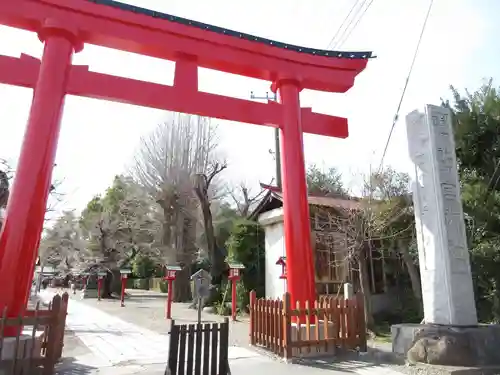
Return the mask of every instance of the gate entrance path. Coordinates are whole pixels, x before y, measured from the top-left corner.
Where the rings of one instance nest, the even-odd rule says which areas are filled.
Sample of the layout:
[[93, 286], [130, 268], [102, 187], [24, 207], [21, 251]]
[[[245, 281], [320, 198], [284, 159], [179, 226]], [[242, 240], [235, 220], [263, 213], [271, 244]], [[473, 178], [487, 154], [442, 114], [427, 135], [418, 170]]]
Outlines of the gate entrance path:
[[[127, 366], [166, 365], [168, 359], [169, 341], [169, 335], [159, 333], [143, 328], [102, 311], [83, 302], [71, 299], [68, 305], [68, 314], [66, 322], [67, 330], [71, 331], [92, 352], [75, 358], [75, 363], [98, 369], [116, 366]], [[230, 346], [228, 356], [230, 362], [244, 358], [254, 359], [258, 357], [271, 360], [256, 352], [242, 347]], [[40, 292], [40, 297], [45, 301], [50, 301], [55, 293], [49, 290]], [[171, 324], [165, 320], [165, 325]]]

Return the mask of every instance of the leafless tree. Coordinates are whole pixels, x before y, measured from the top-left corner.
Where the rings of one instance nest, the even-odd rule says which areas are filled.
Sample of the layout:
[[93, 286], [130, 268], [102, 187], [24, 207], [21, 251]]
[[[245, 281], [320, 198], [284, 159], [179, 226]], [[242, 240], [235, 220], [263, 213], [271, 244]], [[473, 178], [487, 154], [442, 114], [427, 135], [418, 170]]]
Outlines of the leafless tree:
[[334, 210], [328, 209], [321, 210], [322, 217], [326, 217], [333, 232], [340, 236], [342, 243], [344, 258], [336, 258], [337, 262], [350, 264], [351, 268], [357, 269], [359, 277], [359, 285], [364, 297], [365, 307], [365, 317], [368, 327], [373, 327], [373, 317], [371, 303], [371, 295], [368, 266], [367, 261], [367, 256], [372, 249], [372, 244], [369, 236], [371, 223], [369, 221], [364, 207], [361, 205], [355, 208], [345, 207], [338, 207]]
[[9, 192], [10, 184], [10, 180], [12, 176], [12, 171], [9, 165], [6, 160], [0, 158], [0, 207], [5, 208], [7, 203]]
[[4, 213], [7, 203], [9, 197], [10, 187], [10, 181], [13, 172], [8, 162], [4, 159], [0, 159], [0, 229], [1, 229]]
[[[11, 164], [5, 159], [0, 158], [0, 229], [1, 227], [1, 218], [6, 207], [10, 191], [11, 182], [14, 177], [15, 171], [11, 166]], [[65, 195], [60, 191], [63, 180], [56, 180], [50, 186], [45, 218], [45, 222], [51, 221], [57, 213]]]
[[78, 263], [83, 261], [86, 251], [86, 242], [82, 235], [78, 221], [73, 211], [64, 211], [55, 221], [53, 226], [47, 229], [40, 243], [39, 252], [40, 262], [42, 266], [51, 265], [58, 268], [62, 271], [68, 273]]
[[[267, 190], [262, 187], [258, 193], [253, 194], [250, 188], [242, 181], [237, 188], [233, 188], [229, 193], [231, 197], [234, 202], [237, 211], [240, 216], [246, 218], [250, 214], [250, 210], [254, 204], [260, 200]], [[272, 182], [268, 185], [272, 184]]]
[[373, 174], [366, 180], [365, 187], [365, 195], [371, 198], [371, 204], [372, 208], [371, 213], [374, 231], [379, 234], [380, 239], [386, 244], [386, 247], [393, 249], [399, 253], [408, 273], [412, 287], [412, 291], [421, 311], [423, 307], [422, 302], [422, 296], [420, 276], [416, 261], [410, 252], [410, 247], [414, 245], [415, 239], [414, 235], [415, 227], [413, 206], [409, 186], [409, 175], [396, 171], [391, 168], [386, 168]]
[[[341, 235], [345, 249], [345, 257], [338, 260], [340, 262], [348, 262], [357, 269], [359, 276], [359, 284], [365, 299], [365, 315], [368, 326], [373, 327], [373, 321], [371, 299], [370, 274], [367, 260], [372, 258], [377, 246], [381, 244], [387, 248], [395, 249], [400, 253], [408, 272], [416, 299], [421, 301], [420, 280], [417, 267], [409, 253], [407, 240], [411, 235], [414, 226], [412, 209], [407, 191], [408, 181], [405, 175], [391, 170], [387, 170], [368, 176], [365, 181], [364, 197], [357, 200], [357, 204], [353, 206], [339, 207], [334, 210], [328, 209], [321, 210], [321, 214], [326, 217], [334, 232]], [[384, 249], [380, 249], [383, 261]]]
[[62, 186], [65, 180], [55, 180], [51, 185], [49, 189], [49, 195], [47, 203], [46, 211], [44, 219], [46, 226], [48, 222], [53, 222], [61, 213], [61, 208], [64, 204], [65, 198], [66, 198], [66, 194], [62, 192]]
[[[206, 118], [181, 114], [172, 114], [166, 123], [161, 124], [148, 136], [142, 139], [131, 173], [134, 178], [149, 191], [162, 208], [163, 213], [162, 242], [164, 249], [163, 261], [167, 264], [180, 264], [185, 266], [177, 276], [174, 297], [174, 301], [188, 301], [191, 297], [189, 278], [189, 267], [195, 259], [198, 252], [197, 243], [197, 230], [199, 219], [199, 204], [193, 187], [193, 181], [197, 175], [209, 175], [211, 164], [214, 159], [217, 146], [216, 127]], [[212, 180], [211, 187], [215, 186]]]
[[202, 214], [207, 246], [207, 251], [211, 267], [212, 282], [217, 282], [223, 270], [224, 259], [225, 257], [218, 253], [213, 223], [212, 212], [210, 206], [210, 202], [209, 189], [213, 181], [223, 170], [227, 168], [227, 164], [214, 161], [210, 166], [208, 171], [205, 173], [199, 173], [195, 175], [194, 182], [194, 191], [199, 201]]

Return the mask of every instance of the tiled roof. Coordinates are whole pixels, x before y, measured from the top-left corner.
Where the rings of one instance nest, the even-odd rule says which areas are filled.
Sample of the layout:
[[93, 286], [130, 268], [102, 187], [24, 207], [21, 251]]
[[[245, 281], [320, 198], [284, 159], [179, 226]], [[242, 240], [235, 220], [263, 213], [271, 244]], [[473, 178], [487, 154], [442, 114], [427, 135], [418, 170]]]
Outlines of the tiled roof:
[[[308, 200], [309, 204], [313, 206], [336, 208], [353, 210], [361, 208], [361, 199], [354, 197], [333, 197], [315, 196], [309, 195]], [[263, 188], [268, 188], [268, 192], [254, 210], [249, 217], [255, 219], [256, 219], [258, 215], [273, 208], [277, 208], [276, 201], [283, 202], [282, 192], [273, 187], [262, 185]], [[275, 204], [271, 204], [274, 198]]]
[[[358, 198], [350, 197], [335, 197], [313, 196], [308, 196], [308, 201], [310, 205], [337, 208], [351, 209], [355, 209], [360, 208], [360, 201]], [[281, 201], [283, 201], [282, 193], [272, 192], [273, 196], [274, 196]]]

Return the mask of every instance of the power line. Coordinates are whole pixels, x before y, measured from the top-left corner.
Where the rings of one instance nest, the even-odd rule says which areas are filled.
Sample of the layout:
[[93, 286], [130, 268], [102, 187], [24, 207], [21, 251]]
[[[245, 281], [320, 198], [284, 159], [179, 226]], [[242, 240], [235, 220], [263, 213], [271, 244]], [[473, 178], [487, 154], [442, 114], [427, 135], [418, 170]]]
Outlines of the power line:
[[337, 49], [338, 48], [340, 43], [339, 42], [343, 40], [350, 27], [355, 21], [358, 17], [358, 14], [362, 11], [365, 4], [366, 4], [367, 0], [363, 0], [359, 8], [357, 9], [352, 18], [345, 29], [344, 29], [337, 42], [333, 47], [333, 49]]
[[[276, 178], [276, 184], [278, 188], [282, 188], [281, 160], [280, 145], [280, 128], [278, 127], [274, 129], [275, 150], [274, 152], [275, 156]], [[276, 93], [270, 95], [267, 91], [265, 97], [259, 97], [255, 95], [253, 91], [250, 91], [250, 99], [256, 99], [265, 100], [278, 101], [278, 97]]]
[[370, 1], [366, 7], [363, 11], [358, 19], [354, 25], [350, 30], [343, 40], [342, 40], [337, 43], [338, 49], [342, 48], [342, 46], [347, 40], [352, 33], [356, 28], [371, 6], [373, 4], [374, 0], [370, 0]]
[[401, 107], [409, 82], [418, 54], [419, 50], [423, 37], [433, 4], [434, 0], [431, 0], [426, 15], [421, 31], [414, 54], [405, 83], [397, 108], [390, 131], [385, 145], [381, 160], [378, 171], [379, 174], [382, 169], [384, 159], [388, 149], [396, 123], [397, 123], [399, 114]]
[[331, 39], [326, 49], [330, 49], [340, 32], [343, 28], [350, 16], [356, 7], [360, 0], [356, 0], [355, 2], [346, 16], [342, 22], [340, 26], [334, 35]]

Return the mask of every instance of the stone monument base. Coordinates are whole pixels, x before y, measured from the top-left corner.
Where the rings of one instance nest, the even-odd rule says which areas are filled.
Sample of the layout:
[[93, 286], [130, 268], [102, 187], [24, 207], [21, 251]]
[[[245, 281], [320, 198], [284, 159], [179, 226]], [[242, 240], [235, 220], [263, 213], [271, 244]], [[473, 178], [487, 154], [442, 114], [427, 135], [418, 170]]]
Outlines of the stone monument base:
[[37, 331], [34, 338], [31, 333], [32, 332], [23, 331], [19, 338], [19, 342], [17, 343], [17, 337], [7, 337], [3, 338], [2, 345], [1, 360], [11, 360], [15, 358], [19, 359], [28, 358], [40, 358], [41, 354], [42, 345], [43, 337], [43, 331]]
[[[336, 355], [337, 348], [330, 344], [327, 352], [324, 347], [300, 348], [292, 348], [292, 357], [306, 358], [321, 357], [328, 355]], [[294, 342], [298, 341], [299, 339], [306, 340], [307, 338], [307, 332], [306, 325], [302, 324], [301, 323], [300, 328], [296, 323], [292, 323], [291, 328], [291, 341]], [[323, 320], [316, 321], [318, 325], [319, 340], [325, 339], [325, 326]], [[327, 325], [329, 333], [329, 337], [333, 337], [333, 332], [334, 326], [332, 322], [328, 322]], [[309, 329], [311, 333], [311, 337], [315, 337], [316, 328], [316, 324], [310, 324]]]
[[400, 324], [391, 326], [393, 352], [400, 355], [405, 355], [409, 363], [424, 363], [433, 365], [475, 367], [490, 366], [500, 366], [500, 357], [499, 353], [500, 343], [500, 325], [454, 326], [426, 324]]

